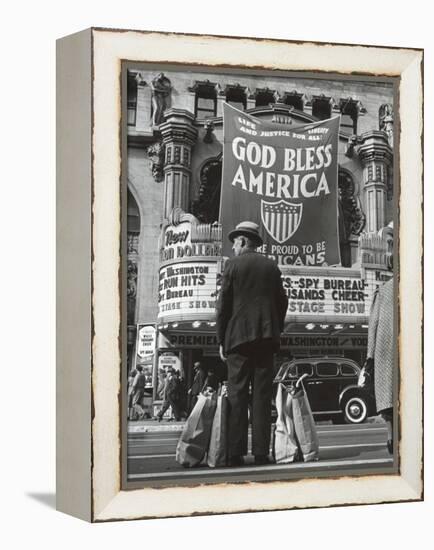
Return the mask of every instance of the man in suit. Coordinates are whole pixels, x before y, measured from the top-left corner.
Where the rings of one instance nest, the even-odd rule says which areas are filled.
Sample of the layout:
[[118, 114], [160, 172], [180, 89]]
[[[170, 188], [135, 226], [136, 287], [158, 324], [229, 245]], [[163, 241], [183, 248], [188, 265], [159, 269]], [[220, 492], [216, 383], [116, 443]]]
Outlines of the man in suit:
[[229, 234], [235, 257], [227, 261], [222, 280], [222, 285], [217, 303], [217, 336], [220, 347], [220, 357], [228, 364], [228, 396], [230, 409], [228, 431], [228, 447], [229, 465], [238, 466], [244, 463], [243, 456], [247, 454], [248, 424], [248, 408], [249, 388], [252, 384], [252, 449], [256, 464], [264, 464], [268, 463], [271, 428], [271, 407], [273, 372], [273, 355], [279, 349], [280, 339], [288, 303], [288, 298], [283, 288], [280, 271], [275, 262], [256, 252], [263, 241], [259, 234], [259, 226], [255, 223], [247, 221], [239, 223]]

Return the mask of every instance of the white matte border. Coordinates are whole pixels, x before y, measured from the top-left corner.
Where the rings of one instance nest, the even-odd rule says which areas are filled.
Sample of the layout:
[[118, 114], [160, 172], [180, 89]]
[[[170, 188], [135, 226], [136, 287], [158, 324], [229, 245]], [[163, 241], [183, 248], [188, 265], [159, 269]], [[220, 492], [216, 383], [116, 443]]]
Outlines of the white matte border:
[[[93, 29], [94, 82], [93, 175], [94, 180], [93, 225], [93, 318], [94, 322], [92, 383], [94, 408], [93, 433], [93, 521], [188, 515], [198, 513], [215, 513], [325, 506], [341, 504], [359, 504], [421, 499], [423, 490], [422, 473], [422, 388], [423, 382], [421, 348], [422, 304], [422, 109], [422, 51], [415, 50], [305, 43], [206, 36], [182, 35]], [[120, 67], [122, 60], [214, 65], [228, 65], [300, 71], [322, 71], [401, 76], [400, 93], [400, 256], [400, 368], [401, 438], [400, 443], [401, 475], [342, 477], [338, 479], [310, 479], [282, 482], [206, 485], [190, 488], [176, 487], [161, 489], [150, 488], [121, 491], [120, 440], [119, 432], [120, 412], [119, 404], [121, 359], [118, 344], [120, 316], [119, 275], [120, 209]]]

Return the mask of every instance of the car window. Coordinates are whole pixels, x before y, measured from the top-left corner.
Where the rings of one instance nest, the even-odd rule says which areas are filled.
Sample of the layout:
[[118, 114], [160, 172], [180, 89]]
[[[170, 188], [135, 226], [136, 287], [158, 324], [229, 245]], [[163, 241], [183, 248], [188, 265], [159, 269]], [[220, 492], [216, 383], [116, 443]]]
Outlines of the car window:
[[309, 363], [301, 363], [297, 365], [297, 374], [299, 377], [305, 374], [309, 375], [310, 377], [313, 373], [313, 366]]
[[341, 364], [341, 374], [344, 376], [356, 376], [358, 375], [358, 371], [357, 370], [353, 365], [347, 364]]
[[333, 376], [337, 376], [338, 372], [338, 365], [335, 363], [323, 362], [317, 364], [317, 372], [318, 376], [324, 376], [322, 377]]

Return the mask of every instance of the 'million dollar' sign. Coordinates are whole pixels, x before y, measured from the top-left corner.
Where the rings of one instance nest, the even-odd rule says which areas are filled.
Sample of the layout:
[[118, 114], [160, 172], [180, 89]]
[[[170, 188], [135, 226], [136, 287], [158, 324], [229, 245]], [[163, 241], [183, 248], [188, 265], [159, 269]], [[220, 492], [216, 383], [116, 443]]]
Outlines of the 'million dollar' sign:
[[230, 245], [227, 241], [227, 233], [241, 221], [248, 220], [259, 223], [264, 243], [261, 251], [284, 265], [332, 265], [340, 262], [338, 241], [337, 202], [337, 142], [339, 126], [339, 117], [316, 123], [291, 127], [259, 120], [224, 104], [224, 148], [221, 208], [220, 217], [223, 229], [223, 254], [230, 256]]

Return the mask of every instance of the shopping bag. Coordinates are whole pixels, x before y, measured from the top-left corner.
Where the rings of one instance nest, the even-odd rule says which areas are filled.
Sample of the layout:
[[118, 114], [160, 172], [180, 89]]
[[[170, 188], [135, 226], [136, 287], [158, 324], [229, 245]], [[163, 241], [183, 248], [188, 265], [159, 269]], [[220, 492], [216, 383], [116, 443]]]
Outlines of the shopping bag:
[[304, 462], [318, 460], [319, 452], [319, 442], [315, 424], [308, 399], [302, 383], [296, 388], [292, 398], [292, 407], [294, 426], [297, 440], [302, 453]]
[[283, 384], [279, 384], [277, 390], [276, 401], [277, 417], [274, 435], [274, 455], [276, 463], [281, 464], [293, 462], [297, 455], [298, 450], [293, 419], [292, 404], [293, 399], [290, 389], [286, 388]]
[[215, 391], [210, 391], [206, 390], [199, 395], [197, 401], [185, 424], [176, 448], [176, 461], [186, 467], [190, 467], [198, 465], [204, 458], [209, 446], [212, 425], [216, 408], [217, 400], [217, 395]]
[[208, 467], [225, 466], [227, 461], [227, 431], [228, 407], [227, 386], [223, 385], [220, 389], [217, 399], [216, 409], [212, 425], [210, 441], [207, 459]]

